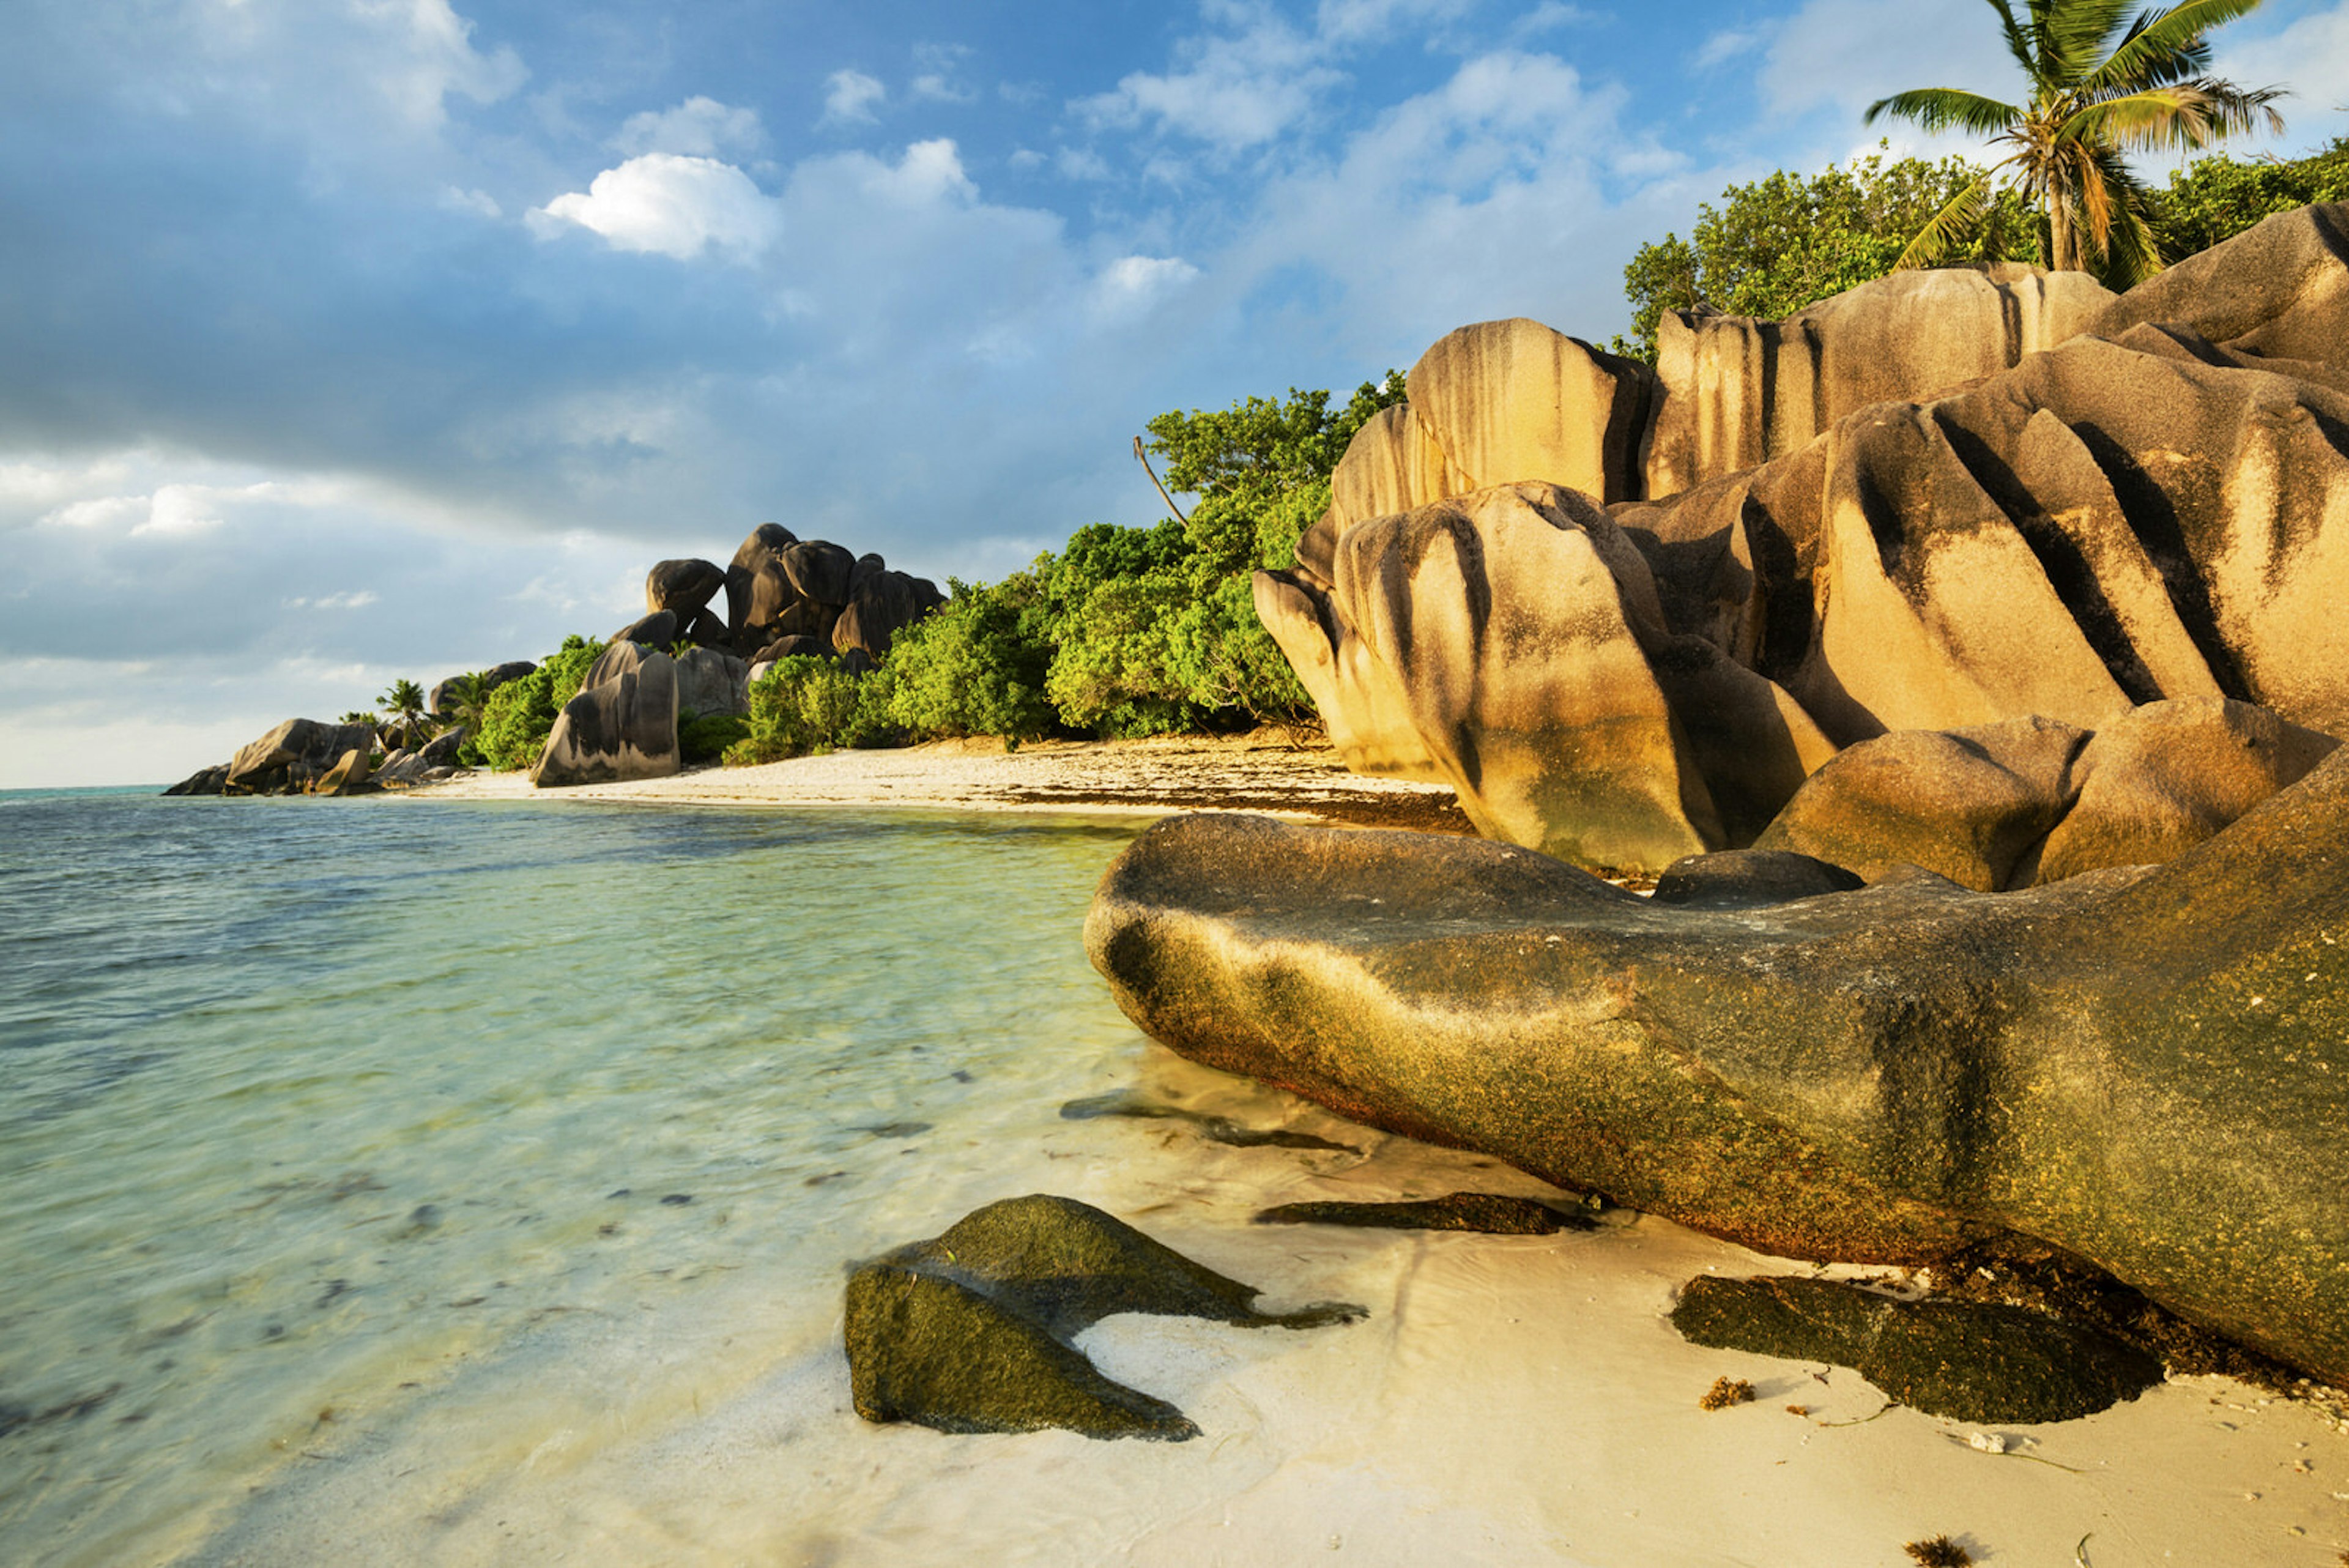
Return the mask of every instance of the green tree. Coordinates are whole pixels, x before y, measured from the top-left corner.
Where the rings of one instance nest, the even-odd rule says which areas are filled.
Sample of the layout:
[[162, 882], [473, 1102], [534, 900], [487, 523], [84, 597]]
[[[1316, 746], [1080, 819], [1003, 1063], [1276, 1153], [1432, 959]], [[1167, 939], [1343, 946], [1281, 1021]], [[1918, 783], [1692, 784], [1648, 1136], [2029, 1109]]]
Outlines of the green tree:
[[1042, 584], [1032, 573], [1018, 573], [993, 586], [972, 586], [949, 578], [951, 597], [939, 610], [896, 635], [884, 666], [892, 682], [887, 701], [888, 721], [907, 734], [924, 739], [999, 734], [1009, 748], [1051, 732], [1058, 717], [1044, 691], [1053, 652]]
[[2201, 150], [2262, 120], [2280, 132], [2279, 88], [2246, 89], [2209, 75], [2210, 30], [2257, 9], [2261, 0], [2194, 0], [2128, 15], [2131, 0], [2028, 0], [2023, 16], [2010, 0], [1988, 0], [2029, 90], [2027, 102], [2014, 105], [1957, 88], [1920, 88], [1877, 101], [1866, 113], [1868, 124], [1888, 113], [1932, 132], [1962, 130], [2013, 150], [1958, 192], [1920, 229], [1900, 256], [1900, 266], [1930, 265], [1979, 224], [1995, 184], [2018, 186], [2042, 209], [2048, 231], [2048, 265], [2058, 269], [2093, 271], [2109, 284], [2125, 287], [2160, 269], [2158, 247], [2147, 215], [2146, 190], [2124, 161], [2126, 151]]
[[2149, 194], [2149, 219], [2165, 261], [2173, 262], [2231, 238], [2271, 215], [2316, 202], [2349, 201], [2349, 135], [2312, 154], [2291, 161], [2269, 155], [2242, 161], [2222, 154], [2204, 158], [2172, 174], [2166, 189]]
[[[1633, 308], [1631, 334], [1613, 343], [1614, 350], [1653, 362], [1657, 329], [1664, 310], [1708, 306], [1733, 315], [1776, 318], [1892, 271], [1911, 236], [1984, 172], [1962, 158], [1888, 160], [1881, 150], [1808, 178], [1783, 171], [1722, 192], [1723, 206], [1702, 203], [1690, 240], [1669, 233], [1662, 241], [1642, 245], [1625, 270], [1626, 294]], [[1943, 258], [1953, 263], [2039, 259], [2034, 215], [2021, 192], [2002, 191], [1990, 198], [1969, 242]]]
[[404, 726], [412, 727], [421, 718], [426, 701], [426, 693], [419, 684], [411, 680], [401, 679], [397, 680], [378, 698], [378, 706], [387, 715], [399, 720]]

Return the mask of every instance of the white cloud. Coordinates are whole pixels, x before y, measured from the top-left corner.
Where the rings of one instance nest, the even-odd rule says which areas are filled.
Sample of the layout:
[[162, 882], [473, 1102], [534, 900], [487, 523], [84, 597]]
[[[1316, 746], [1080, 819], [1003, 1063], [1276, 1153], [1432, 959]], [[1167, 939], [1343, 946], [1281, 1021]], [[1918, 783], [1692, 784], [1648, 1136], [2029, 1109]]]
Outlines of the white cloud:
[[450, 185], [444, 188], [439, 204], [442, 209], [452, 212], [469, 213], [493, 220], [502, 216], [502, 206], [485, 192]]
[[839, 125], [876, 122], [875, 107], [886, 99], [886, 88], [878, 79], [850, 67], [833, 72], [827, 80], [825, 107], [818, 124]]
[[1588, 26], [1605, 20], [1601, 15], [1562, 0], [1541, 0], [1540, 4], [1519, 18], [1508, 30], [1512, 42], [1522, 44], [1540, 35], [1562, 28]]
[[667, 110], [640, 112], [628, 118], [610, 145], [629, 156], [657, 152], [712, 158], [728, 151], [754, 151], [763, 143], [764, 134], [757, 111], [745, 108], [732, 108], [698, 94]]
[[1808, 0], [1773, 37], [1759, 78], [1766, 104], [1777, 113], [1795, 112], [1832, 104], [1857, 118], [1868, 104], [1896, 93], [1923, 87], [1956, 87], [2010, 102], [2023, 89], [2020, 73], [2003, 41], [1996, 18], [1976, 0], [1906, 0], [1895, 6], [1876, 0]]
[[1138, 72], [1124, 76], [1114, 91], [1078, 101], [1071, 108], [1095, 126], [1133, 127], [1149, 123], [1233, 151], [1269, 141], [1308, 115], [1319, 96], [1344, 78], [1324, 60], [1328, 51], [1322, 39], [1299, 33], [1274, 16], [1261, 15], [1243, 33], [1188, 40], [1179, 51], [1185, 68], [1163, 74]]
[[2288, 123], [2287, 135], [2280, 140], [2244, 138], [2244, 143], [2255, 145], [2262, 140], [2280, 149], [2312, 149], [2349, 131], [2349, 0], [2343, 0], [2329, 10], [2303, 16], [2274, 36], [2235, 42], [2232, 29], [2214, 35], [2214, 73], [2247, 88], [2280, 85], [2292, 88], [2295, 96], [2280, 105]]
[[950, 139], [936, 139], [910, 144], [896, 167], [878, 169], [868, 181], [868, 189], [900, 205], [926, 205], [942, 201], [975, 199], [977, 192], [959, 160], [957, 143]]
[[1008, 166], [1025, 172], [1041, 167], [1046, 161], [1043, 154], [1032, 149], [1023, 147], [1016, 150], [1007, 159]]
[[341, 611], [363, 608], [379, 602], [379, 595], [371, 590], [361, 589], [346, 591], [314, 597], [296, 596], [284, 600], [288, 608], [306, 608], [332, 611]]
[[1097, 153], [1089, 149], [1062, 148], [1055, 155], [1055, 167], [1061, 177], [1072, 180], [1092, 182], [1107, 180], [1111, 174], [1110, 167]]
[[1423, 26], [1454, 20], [1470, 9], [1468, 0], [1320, 0], [1317, 13], [1317, 31], [1326, 41], [1381, 41], [1411, 25]]
[[1701, 71], [1709, 70], [1729, 60], [1754, 50], [1764, 41], [1764, 34], [1759, 29], [1731, 28], [1718, 31], [1710, 36], [1699, 48], [1692, 61], [1692, 68]]
[[766, 249], [779, 237], [781, 225], [778, 209], [739, 168], [712, 159], [649, 152], [597, 175], [587, 192], [561, 194], [531, 214], [542, 232], [551, 232], [567, 222], [599, 234], [616, 249], [689, 259], [712, 247], [747, 256]]
[[1135, 254], [1118, 258], [1104, 267], [1095, 280], [1089, 309], [1096, 320], [1105, 323], [1123, 323], [1143, 317], [1171, 295], [1185, 287], [1200, 275], [1200, 268], [1178, 257], [1155, 257]]
[[909, 84], [909, 91], [916, 98], [941, 102], [962, 104], [976, 101], [978, 92], [957, 79], [958, 68], [973, 51], [964, 46], [926, 43], [915, 46], [914, 53], [919, 72]]
[[452, 92], [483, 104], [497, 101], [520, 88], [529, 73], [510, 47], [483, 57], [471, 45], [474, 25], [458, 15], [447, 0], [350, 0], [349, 12], [374, 30], [382, 46], [378, 51], [375, 81], [378, 89], [406, 119], [419, 125], [437, 126], [445, 118], [445, 99]]

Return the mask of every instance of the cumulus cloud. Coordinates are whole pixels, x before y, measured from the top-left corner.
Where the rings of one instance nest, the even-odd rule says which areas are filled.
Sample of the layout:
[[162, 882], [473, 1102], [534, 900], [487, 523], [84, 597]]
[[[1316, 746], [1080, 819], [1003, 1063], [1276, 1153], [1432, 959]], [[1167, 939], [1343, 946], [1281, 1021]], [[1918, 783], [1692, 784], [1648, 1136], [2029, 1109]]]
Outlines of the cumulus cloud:
[[374, 76], [377, 87], [405, 118], [420, 124], [438, 125], [445, 116], [445, 99], [453, 93], [483, 104], [496, 101], [512, 93], [527, 79], [528, 72], [512, 48], [502, 47], [485, 57], [472, 44], [474, 24], [458, 15], [447, 0], [351, 0], [349, 12], [374, 31], [379, 42]]
[[1764, 40], [1764, 34], [1757, 28], [1728, 28], [1713, 33], [1698, 49], [1692, 61], [1692, 67], [1701, 71], [1713, 68], [1740, 56], [1754, 52]]
[[875, 109], [887, 97], [885, 86], [875, 78], [850, 67], [835, 71], [828, 78], [824, 109], [818, 124], [839, 126], [876, 122]]
[[502, 216], [502, 206], [486, 192], [450, 185], [444, 188], [439, 203], [443, 210], [470, 214], [493, 220]]
[[1137, 72], [1123, 77], [1114, 91], [1079, 100], [1072, 108], [1093, 126], [1128, 128], [1148, 125], [1235, 151], [1271, 140], [1309, 114], [1319, 96], [1344, 79], [1327, 61], [1328, 45], [1321, 37], [1299, 32], [1274, 15], [1262, 14], [1243, 31], [1187, 40], [1179, 50], [1180, 68], [1164, 73]]
[[667, 110], [640, 112], [628, 118], [610, 145], [629, 156], [660, 152], [712, 159], [724, 152], [753, 152], [763, 143], [764, 135], [758, 112], [747, 108], [733, 108], [698, 94]]
[[711, 158], [648, 152], [597, 175], [585, 192], [566, 192], [533, 212], [542, 232], [552, 232], [567, 223], [596, 232], [616, 249], [690, 259], [713, 247], [744, 256], [765, 250], [778, 239], [781, 225], [778, 209], [740, 169]]
[[1909, 88], [1937, 86], [1961, 88], [2010, 102], [2023, 88], [2020, 76], [1994, 19], [1977, 0], [1906, 0], [1895, 6], [1875, 0], [1809, 0], [1778, 28], [1769, 46], [1760, 81], [1767, 107], [1783, 114], [1831, 105], [1857, 118], [1868, 103]]
[[1167, 296], [1189, 285], [1201, 275], [1198, 267], [1178, 257], [1155, 257], [1136, 254], [1117, 258], [1102, 269], [1095, 281], [1089, 306], [1095, 319], [1105, 324], [1125, 323], [1143, 317]]
[[2214, 73], [2245, 87], [2288, 86], [2296, 95], [2281, 106], [2289, 124], [2282, 144], [2293, 149], [2312, 148], [2349, 131], [2349, 0], [2344, 0], [2328, 10], [2305, 16], [2267, 38], [2242, 37], [2234, 28], [2215, 36]]
[[937, 102], [966, 104], [978, 100], [978, 91], [957, 79], [961, 66], [973, 51], [964, 45], [916, 44], [914, 52], [918, 72], [908, 86], [913, 97]]
[[941, 201], [974, 199], [978, 193], [961, 164], [957, 143], [951, 139], [936, 139], [909, 144], [897, 165], [877, 169], [867, 182], [869, 189], [888, 201], [904, 205], [925, 205]]

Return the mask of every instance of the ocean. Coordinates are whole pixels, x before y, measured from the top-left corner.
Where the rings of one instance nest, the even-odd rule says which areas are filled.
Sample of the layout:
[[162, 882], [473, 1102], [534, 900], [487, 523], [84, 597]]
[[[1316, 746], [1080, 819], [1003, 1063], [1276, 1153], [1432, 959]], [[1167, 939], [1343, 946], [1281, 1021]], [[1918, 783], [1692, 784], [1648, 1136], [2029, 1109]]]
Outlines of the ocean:
[[1080, 929], [1093, 885], [1133, 826], [1043, 818], [357, 800], [161, 799], [144, 792], [19, 792], [0, 795], [0, 1558], [55, 1564], [135, 1563], [227, 1550], [260, 1511], [309, 1506], [318, 1472], [400, 1440], [427, 1441], [459, 1475], [496, 1473], [564, 1433], [654, 1426], [796, 1355], [835, 1368], [840, 1287], [850, 1261], [936, 1231], [971, 1207], [1164, 1143], [1163, 1127], [1061, 1119], [1061, 1104], [1133, 1085], [1146, 1050], [1083, 957]]

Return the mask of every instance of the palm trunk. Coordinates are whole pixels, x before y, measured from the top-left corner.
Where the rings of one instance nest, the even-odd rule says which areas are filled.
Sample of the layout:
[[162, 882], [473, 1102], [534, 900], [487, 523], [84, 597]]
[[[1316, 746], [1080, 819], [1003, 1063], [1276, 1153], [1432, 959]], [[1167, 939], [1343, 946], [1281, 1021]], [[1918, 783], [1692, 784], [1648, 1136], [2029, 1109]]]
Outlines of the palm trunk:
[[2046, 200], [2051, 240], [2050, 265], [2052, 270], [2081, 270], [2069, 204], [2058, 192], [2049, 191]]

